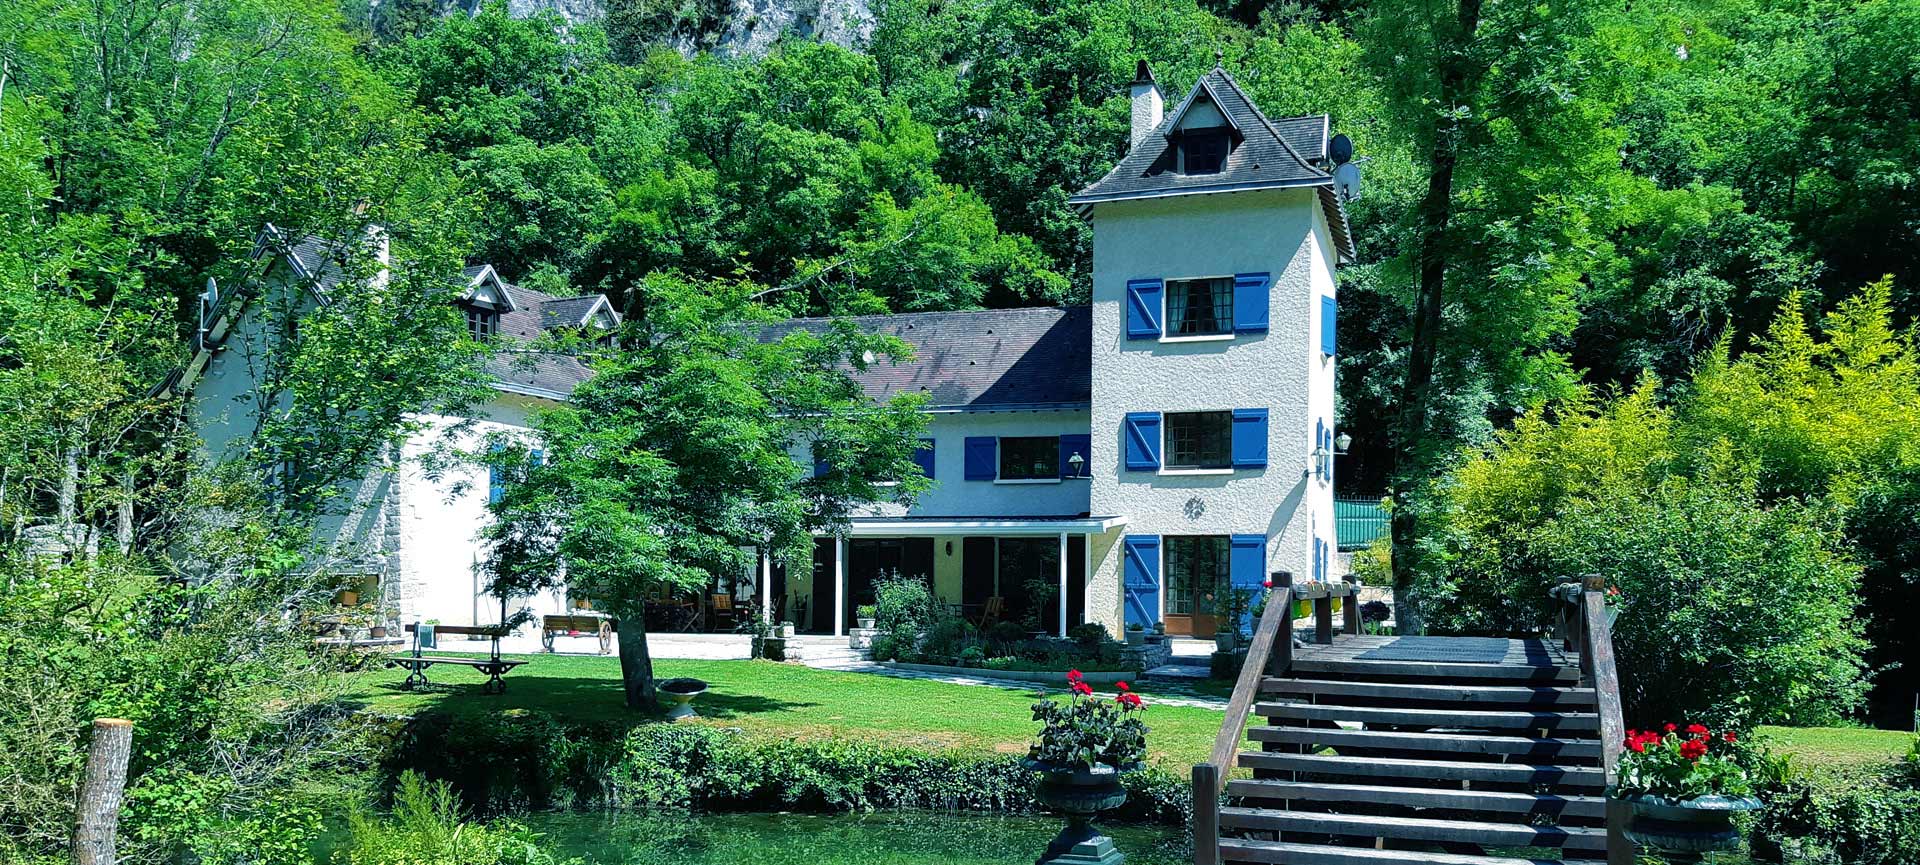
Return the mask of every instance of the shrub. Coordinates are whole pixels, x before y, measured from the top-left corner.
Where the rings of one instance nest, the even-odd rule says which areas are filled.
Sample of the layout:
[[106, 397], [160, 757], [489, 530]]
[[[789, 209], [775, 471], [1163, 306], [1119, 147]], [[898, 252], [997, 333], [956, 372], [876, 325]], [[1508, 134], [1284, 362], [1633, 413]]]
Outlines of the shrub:
[[968, 646], [959, 653], [957, 660], [960, 667], [978, 667], [987, 659], [982, 648], [978, 646]]
[[1392, 575], [1392, 546], [1390, 537], [1383, 535], [1374, 540], [1367, 548], [1355, 551], [1351, 559], [1351, 569], [1353, 574], [1363, 585], [1375, 587], [1391, 587], [1393, 582]]
[[505, 820], [487, 824], [464, 824], [450, 784], [427, 781], [411, 770], [400, 775], [391, 816], [375, 819], [359, 813], [348, 816], [349, 841], [344, 848], [333, 857], [345, 865], [556, 865], [560, 861], [540, 846], [537, 835], [518, 823]]
[[856, 618], [863, 619], [871, 619], [876, 618], [878, 608], [874, 605], [861, 605], [856, 608], [855, 612]]
[[945, 609], [937, 601], [926, 581], [922, 578], [901, 576], [896, 572], [891, 572], [878, 580], [875, 585], [876, 602], [872, 607], [877, 629], [896, 635], [913, 635], [928, 630]]
[[1756, 855], [1788, 862], [1838, 861], [1856, 865], [1909, 865], [1920, 846], [1920, 763], [1906, 763], [1824, 770], [1816, 773], [1796, 775], [1761, 792], [1765, 806], [1750, 839]]
[[1088, 651], [1097, 651], [1101, 645], [1110, 639], [1107, 629], [1102, 624], [1090, 622], [1075, 626], [1068, 631], [1068, 636], [1080, 649]]

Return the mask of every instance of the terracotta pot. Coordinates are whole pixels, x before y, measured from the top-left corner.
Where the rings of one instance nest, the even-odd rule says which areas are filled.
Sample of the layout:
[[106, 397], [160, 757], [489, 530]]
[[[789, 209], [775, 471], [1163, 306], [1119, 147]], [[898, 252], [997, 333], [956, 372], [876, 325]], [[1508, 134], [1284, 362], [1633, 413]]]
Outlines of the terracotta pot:
[[375, 626], [370, 628], [370, 637], [374, 639], [382, 639], [386, 637], [388, 629], [384, 626]]
[[1101, 763], [1090, 769], [1076, 766], [1061, 767], [1027, 758], [1022, 764], [1041, 774], [1036, 789], [1036, 798], [1042, 805], [1065, 816], [1068, 824], [1049, 844], [1035, 865], [1118, 865], [1125, 859], [1111, 839], [1094, 827], [1091, 821], [1099, 812], [1116, 808], [1125, 803], [1128, 795], [1120, 780], [1124, 770]]
[[1711, 795], [1681, 800], [1644, 794], [1613, 797], [1629, 805], [1633, 817], [1625, 832], [1629, 839], [1642, 846], [1663, 852], [1670, 863], [1698, 862], [1704, 853], [1738, 849], [1741, 836], [1732, 823], [1734, 813], [1759, 809], [1763, 805], [1757, 798]]

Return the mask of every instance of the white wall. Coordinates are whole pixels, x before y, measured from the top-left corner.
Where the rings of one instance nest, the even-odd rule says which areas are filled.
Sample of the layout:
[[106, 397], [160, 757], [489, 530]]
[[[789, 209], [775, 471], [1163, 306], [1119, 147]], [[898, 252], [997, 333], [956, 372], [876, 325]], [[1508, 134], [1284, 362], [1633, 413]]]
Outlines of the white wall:
[[[1007, 517], [1075, 515], [1089, 512], [1088, 480], [1061, 480], [1035, 483], [964, 480], [964, 439], [971, 436], [1017, 437], [1088, 433], [1090, 416], [1086, 410], [1037, 412], [949, 413], [931, 415], [926, 436], [935, 439], [935, 485], [921, 496], [911, 514], [915, 516], [986, 516]], [[898, 506], [885, 506], [869, 512], [873, 515], [896, 516], [903, 512]]]
[[[1094, 437], [1091, 500], [1093, 511], [1128, 516], [1124, 534], [1166, 535], [1260, 533], [1268, 537], [1268, 571], [1289, 570], [1298, 581], [1311, 577], [1312, 532], [1332, 539], [1331, 486], [1309, 476], [1314, 417], [1331, 417], [1332, 366], [1319, 355], [1318, 296], [1334, 291], [1325, 225], [1313, 190], [1298, 189], [1181, 197], [1100, 204], [1093, 211], [1094, 240], [1092, 422]], [[1169, 342], [1125, 339], [1125, 283], [1131, 279], [1248, 273], [1270, 272], [1270, 330], [1222, 341]], [[1123, 469], [1123, 416], [1130, 411], [1224, 410], [1255, 407], [1269, 409], [1268, 467], [1189, 476]], [[1120, 546], [1118, 535], [1095, 542], [1095, 618], [1115, 627], [1123, 618], [1120, 595]]]

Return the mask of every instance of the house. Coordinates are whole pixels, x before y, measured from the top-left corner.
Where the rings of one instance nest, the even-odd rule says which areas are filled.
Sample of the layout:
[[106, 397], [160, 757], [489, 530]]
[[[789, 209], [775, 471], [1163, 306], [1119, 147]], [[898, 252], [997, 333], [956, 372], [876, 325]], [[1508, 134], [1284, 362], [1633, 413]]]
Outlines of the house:
[[[1216, 628], [1216, 592], [1225, 583], [1251, 590], [1280, 570], [1299, 580], [1327, 578], [1336, 546], [1333, 495], [1336, 268], [1354, 254], [1344, 210], [1328, 170], [1328, 117], [1265, 118], [1223, 68], [1208, 72], [1170, 112], [1144, 62], [1132, 85], [1132, 147], [1110, 173], [1070, 198], [1094, 227], [1092, 307], [922, 313], [861, 318], [860, 324], [914, 344], [915, 362], [872, 368], [859, 377], [870, 396], [924, 393], [933, 413], [919, 459], [936, 486], [909, 511], [890, 508], [855, 516], [846, 537], [818, 539], [810, 574], [789, 574], [775, 563], [763, 563], [762, 591], [804, 630], [843, 634], [854, 604], [871, 602], [875, 578], [894, 572], [926, 576], [941, 600], [1058, 633], [1090, 620], [1117, 632], [1127, 624], [1163, 622], [1170, 633], [1210, 636]], [[802, 319], [784, 328], [821, 326]]]
[[[526, 430], [532, 412], [564, 402], [590, 371], [572, 356], [504, 352], [487, 363], [491, 394], [470, 419], [418, 414], [422, 428], [342, 495], [318, 521], [306, 566], [356, 585], [362, 603], [376, 603], [401, 621], [438, 621], [449, 624], [483, 624], [500, 621], [502, 604], [484, 590], [478, 529], [489, 518], [485, 507], [499, 480], [487, 468], [443, 459], [427, 469], [429, 454], [477, 448], [492, 432]], [[190, 415], [202, 439], [201, 458], [208, 466], [238, 458], [260, 428], [263, 415], [282, 397], [261, 394], [265, 364], [291, 330], [272, 325], [313, 304], [323, 304], [344, 276], [340, 262], [350, 251], [315, 237], [295, 237], [269, 224], [257, 235], [252, 256], [262, 263], [262, 276], [245, 290], [221, 293], [212, 284], [201, 300], [200, 326], [194, 337], [192, 359], [166, 386], [190, 395]], [[611, 330], [620, 320], [604, 295], [556, 298], [503, 281], [490, 265], [466, 267], [456, 299], [472, 336], [528, 341], [555, 329]], [[567, 598], [555, 595], [518, 603], [545, 613], [567, 608]], [[379, 264], [386, 263], [385, 238], [377, 230], [367, 239]]]
[[[817, 538], [811, 563], [791, 568], [764, 559], [749, 573], [717, 575], [712, 592], [757, 601], [807, 632], [843, 634], [879, 579], [893, 573], [925, 577], [940, 598], [977, 618], [997, 618], [1060, 634], [1085, 621], [1116, 632], [1132, 622], [1203, 637], [1215, 632], [1220, 587], [1256, 588], [1275, 571], [1303, 580], [1327, 578], [1336, 548], [1333, 489], [1336, 268], [1354, 254], [1345, 214], [1330, 173], [1328, 117], [1268, 119], [1222, 68], [1206, 73], [1171, 111], [1143, 62], [1132, 85], [1132, 147], [1112, 171], [1071, 198], [1094, 229], [1091, 306], [899, 314], [856, 320], [914, 345], [914, 362], [869, 367], [857, 379], [875, 399], [910, 391], [928, 397], [930, 421], [918, 458], [934, 485], [911, 509], [884, 506], [856, 515], [843, 536]], [[494, 622], [501, 611], [477, 574], [486, 495], [456, 495], [490, 488], [484, 471], [426, 476], [408, 459], [369, 477], [348, 513], [317, 542], [338, 565], [366, 573], [407, 620], [436, 618], [448, 624]], [[529, 338], [550, 327], [610, 326], [617, 321], [603, 297], [553, 298], [515, 286], [479, 266], [461, 300], [474, 334]], [[537, 369], [496, 362], [495, 394], [471, 429], [434, 417], [402, 456], [424, 454], [433, 435], [454, 429], [469, 444], [486, 431], [525, 428], [529, 411], [563, 401], [588, 371], [570, 358], [540, 356]], [[204, 431], [244, 408], [248, 361], [268, 334], [216, 303], [209, 361], [195, 398]], [[325, 288], [325, 247], [268, 230], [257, 254], [277, 256], [266, 283]], [[770, 327], [766, 338], [827, 323], [802, 318]], [[556, 596], [521, 601], [539, 612], [558, 612], [568, 599]]]

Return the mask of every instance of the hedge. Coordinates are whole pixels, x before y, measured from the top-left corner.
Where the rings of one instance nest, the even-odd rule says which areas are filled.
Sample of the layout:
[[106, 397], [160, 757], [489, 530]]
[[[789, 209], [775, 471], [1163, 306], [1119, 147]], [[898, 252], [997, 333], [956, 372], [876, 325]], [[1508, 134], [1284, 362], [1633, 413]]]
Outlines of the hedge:
[[[585, 723], [564, 721], [542, 713], [518, 712], [482, 717], [427, 712], [405, 722], [384, 747], [383, 772], [390, 786], [407, 769], [451, 784], [471, 811], [481, 815], [554, 808], [848, 811], [927, 809], [1015, 813], [1032, 812], [1034, 773], [1021, 767], [1017, 756], [937, 752], [851, 740], [804, 742], [752, 738], [737, 730], [700, 725]], [[1129, 803], [1111, 815], [1116, 819], [1188, 825], [1191, 806], [1187, 780], [1167, 771], [1151, 768], [1126, 775]]]

